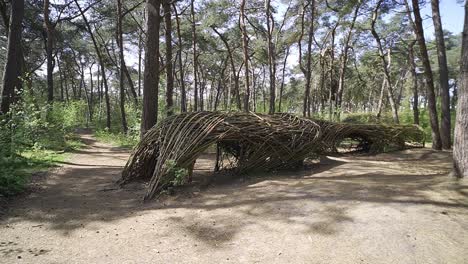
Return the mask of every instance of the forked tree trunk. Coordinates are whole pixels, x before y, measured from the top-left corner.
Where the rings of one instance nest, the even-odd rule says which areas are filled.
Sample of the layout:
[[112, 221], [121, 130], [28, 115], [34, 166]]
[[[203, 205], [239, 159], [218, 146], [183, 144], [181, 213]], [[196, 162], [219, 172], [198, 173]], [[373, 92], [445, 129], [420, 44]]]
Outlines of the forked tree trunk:
[[371, 24], [371, 32], [377, 44], [380, 60], [381, 58], [383, 71], [386, 79], [387, 89], [390, 105], [392, 109], [393, 120], [397, 125], [399, 122], [398, 111], [395, 99], [392, 80], [391, 81], [390, 66], [390, 50], [388, 51], [389, 61], [387, 61], [385, 57], [384, 48], [381, 42], [380, 36], [378, 34], [375, 28], [375, 25], [378, 18], [378, 14], [380, 7], [384, 0], [380, 0], [377, 4], [373, 12]]
[[346, 35], [344, 44], [343, 51], [340, 68], [339, 77], [339, 81], [336, 102], [336, 106], [337, 120], [340, 121], [340, 116], [342, 104], [342, 100], [345, 84], [345, 80], [348, 58], [348, 53], [350, 46], [349, 46], [352, 36], [352, 34], [361, 4], [359, 1], [356, 5], [351, 24]]
[[461, 64], [460, 71], [460, 84], [458, 92], [458, 99], [455, 128], [453, 153], [454, 159], [454, 172], [459, 177], [468, 177], [468, 100], [468, 0], [465, 4], [465, 15], [462, 42]]

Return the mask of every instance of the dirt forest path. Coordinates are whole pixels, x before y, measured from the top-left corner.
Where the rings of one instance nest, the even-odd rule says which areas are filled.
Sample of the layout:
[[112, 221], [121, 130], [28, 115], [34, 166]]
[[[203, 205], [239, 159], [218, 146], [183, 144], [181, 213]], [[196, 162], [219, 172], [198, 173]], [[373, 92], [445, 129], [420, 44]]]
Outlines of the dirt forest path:
[[[466, 180], [456, 180], [447, 176], [451, 166], [450, 152], [432, 152], [428, 149], [417, 149], [373, 156], [346, 157], [325, 159], [321, 164], [306, 170], [268, 174], [212, 181], [175, 190], [175, 194], [146, 204], [140, 202], [145, 190], [137, 183], [120, 189], [114, 185], [129, 155], [127, 151], [98, 142], [88, 133], [81, 136], [87, 147], [73, 154], [71, 159], [62, 167], [51, 171], [33, 192], [11, 203], [8, 210], [0, 219], [0, 263], [353, 263], [441, 263], [460, 264], [468, 262], [468, 185]], [[206, 176], [210, 160], [203, 158], [197, 161], [197, 174]]]

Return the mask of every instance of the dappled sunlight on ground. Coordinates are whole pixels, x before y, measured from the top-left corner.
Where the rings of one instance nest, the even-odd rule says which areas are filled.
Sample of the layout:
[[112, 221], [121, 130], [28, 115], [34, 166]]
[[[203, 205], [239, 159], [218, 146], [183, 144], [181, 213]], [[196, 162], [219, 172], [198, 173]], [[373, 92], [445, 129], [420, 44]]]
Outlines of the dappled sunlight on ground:
[[10, 209], [0, 222], [0, 263], [23, 262], [28, 263], [256, 263], [463, 263], [468, 257], [468, 185], [466, 180], [457, 180], [448, 176], [451, 166], [450, 152], [434, 152], [428, 149], [416, 149], [370, 156], [344, 156], [323, 158], [321, 163], [296, 171], [282, 171], [241, 176], [225, 173], [213, 173], [213, 155], [203, 155], [198, 159], [193, 184], [173, 189], [175, 194], [160, 196], [158, 200], [143, 204], [141, 199], [145, 191], [143, 183], [133, 183], [120, 190], [114, 183], [118, 178], [128, 156], [128, 151], [97, 142], [89, 135], [83, 135], [87, 147], [75, 153], [72, 159], [51, 173], [37, 191], [12, 203]]

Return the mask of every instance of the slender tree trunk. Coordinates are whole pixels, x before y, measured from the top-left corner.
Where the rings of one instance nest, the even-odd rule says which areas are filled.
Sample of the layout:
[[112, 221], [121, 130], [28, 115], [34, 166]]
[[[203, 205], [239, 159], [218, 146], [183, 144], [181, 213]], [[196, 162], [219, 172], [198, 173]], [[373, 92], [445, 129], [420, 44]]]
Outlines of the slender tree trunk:
[[378, 104], [377, 113], [377, 119], [380, 119], [383, 107], [383, 102], [385, 89], [387, 84], [387, 79], [384, 77], [383, 79], [381, 88], [380, 93]]
[[[310, 1], [305, 1], [302, 6], [302, 10], [300, 14], [300, 22], [301, 26], [300, 35], [298, 41], [298, 45], [299, 59], [298, 57], [299, 63], [299, 67], [302, 72], [307, 80], [307, 69], [303, 66], [302, 59], [302, 41], [304, 36], [305, 28], [305, 15], [307, 7], [310, 5]], [[303, 117], [307, 116], [307, 107], [309, 98], [307, 90], [307, 83], [304, 90], [303, 107]]]
[[311, 66], [312, 62], [312, 45], [314, 33], [315, 8], [315, 0], [311, 0], [310, 3], [310, 23], [308, 35], [307, 49], [306, 76], [306, 84], [304, 97], [303, 114], [307, 113], [307, 116], [310, 117], [311, 115], [310, 111], [311, 97], [311, 84], [312, 70]]
[[267, 30], [267, 40], [268, 44], [267, 46], [268, 54], [269, 74], [269, 78], [270, 82], [269, 85], [270, 91], [269, 114], [275, 114], [276, 94], [276, 54], [275, 43], [273, 43], [273, 34], [275, 23], [274, 18], [271, 11], [271, 0], [266, 0], [266, 8]]
[[244, 111], [246, 112], [250, 111], [250, 105], [249, 107], [250, 99], [250, 84], [249, 77], [250, 73], [249, 68], [249, 64], [248, 43], [248, 39], [246, 26], [245, 19], [246, 15], [245, 14], [245, 10], [246, 0], [241, 0], [240, 11], [240, 25], [242, 36], [243, 55], [244, 63], [245, 75], [244, 73], [245, 82], [245, 86], [244, 107]]
[[60, 83], [60, 101], [64, 102], [64, 78], [61, 67], [59, 59], [58, 61], [57, 59], [58, 63], [58, 68]]
[[198, 103], [199, 99], [198, 92], [199, 94], [198, 87], [198, 73], [197, 52], [197, 43], [196, 24], [195, 20], [194, 1], [196, 0], [191, 0], [191, 4], [190, 9], [191, 7], [192, 37], [192, 42], [193, 54], [192, 52], [193, 58], [193, 68], [194, 88], [194, 111], [198, 111]]
[[140, 29], [139, 35], [138, 48], [138, 97], [141, 97], [142, 81], [142, 52], [144, 48], [143, 45], [143, 33]]
[[144, 73], [143, 94], [143, 109], [141, 125], [141, 136], [143, 137], [147, 131], [153, 127], [156, 124], [158, 115], [158, 104], [159, 82], [159, 39], [160, 17], [160, 10], [161, 0], [147, 0], [146, 8], [147, 12], [147, 31], [146, 40], [145, 65]]
[[280, 89], [279, 102], [279, 111], [282, 112], [282, 99], [284, 90], [285, 80], [285, 72], [286, 68], [287, 60], [289, 56], [290, 48], [290, 46], [288, 46], [286, 50], [286, 52], [285, 57], [283, 61], [282, 76]]
[[419, 44], [421, 57], [423, 64], [426, 78], [427, 92], [428, 107], [432, 132], [432, 148], [439, 151], [442, 147], [441, 138], [439, 130], [439, 125], [436, 104], [436, 99], [434, 89], [433, 75], [428, 55], [424, 34], [422, 20], [420, 13], [419, 2], [418, 0], [412, 0], [413, 8], [415, 31], [417, 38]]
[[128, 133], [128, 127], [126, 118], [125, 107], [125, 99], [124, 76], [124, 68], [126, 67], [124, 61], [123, 39], [122, 26], [122, 5], [121, 0], [117, 0], [117, 19], [116, 38], [119, 49], [119, 57], [120, 65], [119, 74], [120, 102], [121, 119], [122, 129], [125, 135]]
[[171, 0], [163, 0], [163, 5], [165, 25], [165, 29], [166, 29], [165, 33], [166, 61], [166, 68], [165, 66], [166, 74], [166, 110], [168, 116], [173, 114], [173, 93], [174, 81], [172, 59], [172, 32], [171, 9]]
[[16, 0], [11, 2], [11, 12], [9, 26], [8, 41], [6, 61], [3, 78], [3, 89], [1, 95], [0, 114], [5, 114], [9, 112], [11, 103], [15, 101], [15, 89], [20, 91], [22, 83], [21, 80], [22, 70], [21, 63], [19, 59], [22, 55], [21, 47], [22, 37], [22, 24], [24, 13], [24, 0]]
[[93, 121], [94, 107], [94, 85], [93, 78], [92, 67], [94, 63], [90, 66], [89, 70], [90, 82], [90, 103], [89, 101], [90, 109], [90, 119], [91, 123]]
[[441, 93], [441, 124], [440, 131], [442, 147], [444, 149], [451, 149], [451, 122], [450, 105], [449, 82], [448, 68], [447, 65], [446, 50], [442, 25], [439, 8], [439, 0], [431, 0], [432, 10], [432, 16], [435, 32], [436, 41], [437, 45], [439, 70], [440, 85]]
[[125, 56], [124, 56], [121, 63], [122, 63], [123, 68], [124, 76], [128, 83], [130, 92], [132, 96], [135, 106], [139, 105], [138, 104], [138, 96], [136, 91], [135, 86], [133, 82], [129, 71], [125, 61]]
[[418, 84], [418, 80], [416, 70], [415, 58], [414, 53], [414, 46], [416, 42], [414, 40], [409, 46], [408, 52], [411, 76], [412, 76], [413, 86], [413, 106], [412, 104], [413, 112], [413, 123], [419, 125], [420, 121], [419, 120], [419, 103]]
[[458, 99], [456, 119], [454, 138], [454, 147], [453, 151], [454, 161], [454, 172], [459, 177], [468, 177], [468, 151], [467, 153], [468, 145], [468, 2], [465, 2], [465, 15], [462, 42], [461, 67], [460, 68], [460, 86], [458, 92]]
[[185, 80], [184, 67], [182, 57], [182, 52], [183, 48], [182, 43], [182, 39], [180, 27], [180, 21], [176, 6], [173, 3], [173, 7], [176, 19], [176, 23], [178, 42], [178, 61], [179, 67], [181, 96], [180, 101], [181, 99], [181, 112], [187, 112], [187, 104], [186, 93]]
[[91, 27], [86, 17], [77, 0], [74, 0], [75, 3], [79, 11], [84, 22], [85, 22], [86, 28], [91, 37], [99, 62], [101, 70], [102, 77], [102, 81], [104, 85], [105, 93], [105, 100], [107, 113], [106, 114], [106, 128], [110, 129], [111, 125], [110, 101], [109, 94], [109, 89], [107, 81], [107, 79], [105, 71], [105, 66], [103, 58], [99, 47], [98, 44]]

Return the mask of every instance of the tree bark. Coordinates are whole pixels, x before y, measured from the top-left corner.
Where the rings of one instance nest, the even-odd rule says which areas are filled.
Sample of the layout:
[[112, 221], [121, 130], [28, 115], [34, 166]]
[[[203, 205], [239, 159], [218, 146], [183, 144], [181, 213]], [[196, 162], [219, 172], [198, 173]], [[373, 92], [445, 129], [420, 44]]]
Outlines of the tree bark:
[[433, 75], [430, 63], [425, 40], [422, 21], [418, 0], [412, 0], [413, 6], [413, 12], [415, 20], [414, 23], [415, 31], [420, 50], [421, 58], [424, 68], [424, 73], [426, 78], [426, 82], [428, 106], [429, 113], [432, 132], [432, 148], [436, 150], [441, 150], [442, 146], [441, 142], [441, 138], [439, 130], [439, 125], [436, 104], [436, 99], [434, 89]]
[[248, 43], [248, 39], [245, 20], [245, 8], [246, 0], [241, 0], [240, 11], [240, 25], [242, 36], [243, 55], [245, 74], [244, 75], [245, 86], [244, 107], [244, 111], [246, 112], [250, 111], [250, 87], [249, 74], [250, 76], [249, 68], [249, 64]]
[[461, 67], [460, 65], [460, 84], [458, 92], [458, 99], [455, 128], [454, 139], [453, 157], [454, 159], [454, 173], [459, 177], [468, 177], [468, 151], [467, 153], [468, 145], [468, 2], [465, 2], [465, 13], [464, 26], [462, 40]]
[[432, 12], [432, 16], [434, 27], [437, 46], [437, 50], [439, 69], [439, 74], [441, 94], [441, 124], [440, 131], [442, 147], [444, 149], [451, 149], [451, 120], [450, 105], [449, 82], [448, 67], [447, 65], [446, 50], [439, 7], [439, 0], [431, 0]]
[[163, 0], [163, 5], [165, 25], [165, 36], [166, 58], [166, 63], [165, 67], [166, 75], [166, 111], [168, 116], [173, 114], [173, 96], [174, 78], [173, 74], [172, 53], [172, 32], [171, 9], [171, 0]]
[[284, 89], [285, 79], [285, 75], [287, 60], [289, 56], [290, 51], [290, 47], [288, 45], [286, 52], [283, 62], [282, 75], [280, 88], [279, 101], [279, 111], [282, 112], [282, 100]]
[[180, 101], [181, 99], [181, 112], [187, 112], [187, 106], [186, 91], [185, 82], [184, 67], [182, 57], [182, 50], [183, 48], [182, 43], [182, 39], [180, 27], [180, 21], [176, 6], [173, 3], [173, 7], [176, 19], [176, 23], [178, 42], [178, 61], [179, 67], [181, 96]]
[[303, 111], [304, 111], [304, 116], [306, 111], [309, 118], [311, 115], [310, 111], [311, 99], [311, 82], [312, 70], [311, 66], [312, 60], [312, 43], [314, 35], [314, 31], [315, 9], [315, 0], [311, 0], [310, 3], [310, 23], [308, 35], [307, 50], [306, 74], [306, 85], [305, 89]]
[[47, 40], [46, 41], [46, 47], [47, 69], [47, 99], [48, 103], [52, 103], [54, 96], [53, 73], [54, 66], [53, 57], [53, 53], [54, 35], [53, 33], [54, 29], [51, 23], [49, 15], [49, 0], [44, 0], [43, 10], [44, 20], [44, 26], [46, 33]]
[[159, 39], [160, 17], [160, 10], [161, 0], [147, 0], [146, 8], [147, 12], [147, 28], [146, 41], [145, 64], [144, 74], [143, 93], [143, 109], [141, 125], [141, 136], [143, 137], [147, 131], [153, 127], [156, 124], [158, 115], [158, 104], [159, 82]]
[[269, 114], [275, 114], [276, 92], [276, 54], [275, 43], [273, 43], [273, 34], [275, 22], [271, 10], [271, 0], [266, 0], [266, 8], [267, 30], [267, 47], [268, 53], [269, 75], [269, 82], [270, 80], [269, 86], [270, 90], [269, 107]]
[[413, 84], [413, 103], [412, 107], [413, 111], [413, 123], [418, 125], [420, 124], [419, 117], [419, 101], [418, 84], [418, 80], [416, 70], [415, 58], [414, 53], [414, 46], [416, 42], [414, 40], [409, 46], [408, 52], [410, 68]]
[[122, 129], [124, 134], [128, 134], [128, 127], [126, 118], [125, 107], [125, 102], [124, 73], [124, 68], [126, 67], [124, 61], [123, 39], [122, 26], [122, 4], [121, 0], [117, 0], [117, 19], [116, 38], [119, 49], [119, 59], [120, 63], [119, 76], [120, 100], [119, 102], [120, 106], [121, 118]]
[[197, 49], [196, 51], [197, 46], [197, 42], [196, 27], [195, 20], [194, 1], [196, 0], [192, 0], [190, 8], [191, 8], [192, 30], [192, 42], [193, 54], [192, 52], [193, 58], [193, 68], [194, 88], [194, 111], [198, 111], [198, 103], [199, 99], [198, 92], [198, 74], [197, 53]]
[[3, 89], [1, 95], [0, 114], [5, 114], [9, 112], [11, 103], [15, 101], [15, 89], [20, 90], [22, 83], [20, 78], [22, 74], [21, 63], [19, 59], [22, 55], [21, 47], [22, 37], [22, 24], [24, 13], [24, 0], [16, 0], [11, 2], [11, 12], [9, 26], [8, 41], [6, 61], [3, 78]]

